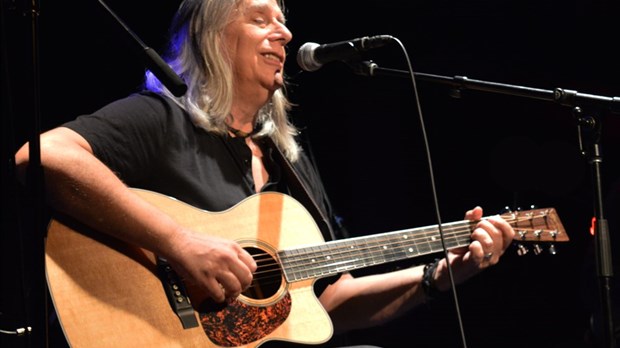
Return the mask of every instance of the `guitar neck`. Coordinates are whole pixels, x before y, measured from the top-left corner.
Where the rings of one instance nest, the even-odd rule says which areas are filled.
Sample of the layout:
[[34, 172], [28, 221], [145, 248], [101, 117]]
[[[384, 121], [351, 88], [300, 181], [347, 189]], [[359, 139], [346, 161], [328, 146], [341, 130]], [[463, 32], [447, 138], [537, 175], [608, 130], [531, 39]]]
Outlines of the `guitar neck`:
[[438, 225], [410, 229], [329, 242], [312, 246], [283, 250], [278, 253], [285, 276], [289, 282], [322, 277], [362, 268], [411, 258], [442, 251], [441, 232], [443, 234], [447, 250], [468, 245], [475, 223], [470, 221], [460, 221], [444, 224], [440, 230]]
[[[476, 221], [463, 220], [444, 224], [422, 227], [331, 242], [309, 246], [283, 250], [278, 253], [284, 274], [289, 282], [322, 277], [362, 268], [415, 257], [442, 251], [444, 247], [442, 240], [442, 234], [446, 249], [452, 249], [468, 245], [471, 241], [470, 236], [477, 223]], [[506, 213], [501, 215], [515, 230], [515, 239], [522, 243], [527, 242], [539, 243], [544, 242], [552, 243], [568, 241], [568, 236], [554, 208], [541, 208], [530, 210]]]

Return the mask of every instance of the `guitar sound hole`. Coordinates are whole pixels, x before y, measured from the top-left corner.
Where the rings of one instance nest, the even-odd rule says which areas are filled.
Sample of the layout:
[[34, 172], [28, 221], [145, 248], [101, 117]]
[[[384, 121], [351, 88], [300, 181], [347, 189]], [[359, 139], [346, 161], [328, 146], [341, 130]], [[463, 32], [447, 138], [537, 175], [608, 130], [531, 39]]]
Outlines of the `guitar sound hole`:
[[254, 277], [251, 286], [242, 293], [247, 297], [259, 300], [268, 298], [276, 294], [281, 287], [283, 279], [282, 276], [282, 271], [278, 262], [272, 255], [264, 250], [254, 247], [247, 247], [244, 249], [251, 254], [257, 263], [257, 268], [254, 273]]

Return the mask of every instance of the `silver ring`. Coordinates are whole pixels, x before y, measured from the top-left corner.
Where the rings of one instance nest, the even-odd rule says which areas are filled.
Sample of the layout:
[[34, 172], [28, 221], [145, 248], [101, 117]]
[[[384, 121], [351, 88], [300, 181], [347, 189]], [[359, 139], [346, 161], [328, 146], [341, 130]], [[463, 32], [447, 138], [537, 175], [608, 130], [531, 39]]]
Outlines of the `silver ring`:
[[492, 255], [493, 257], [493, 252], [490, 252], [486, 254], [485, 253], [484, 258], [487, 260], [491, 259]]

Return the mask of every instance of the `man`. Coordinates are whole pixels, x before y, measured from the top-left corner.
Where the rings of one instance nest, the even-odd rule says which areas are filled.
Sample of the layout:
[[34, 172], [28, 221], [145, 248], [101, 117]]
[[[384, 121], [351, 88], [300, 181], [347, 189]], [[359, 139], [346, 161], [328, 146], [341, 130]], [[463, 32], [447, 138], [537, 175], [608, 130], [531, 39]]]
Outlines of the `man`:
[[[186, 0], [181, 5], [171, 29], [170, 51], [166, 60], [188, 85], [188, 93], [177, 99], [151, 74], [147, 74], [146, 91], [114, 102], [89, 116], [85, 116], [43, 134], [41, 140], [41, 155], [48, 197], [53, 208], [127, 243], [139, 246], [167, 260], [184, 281], [203, 291], [205, 296], [218, 303], [235, 299], [252, 284], [258, 266], [253, 256], [235, 241], [216, 234], [198, 233], [140, 197], [129, 186], [162, 193], [207, 211], [223, 211], [256, 193], [275, 191], [291, 194], [293, 184], [286, 174], [286, 162], [290, 162], [327, 222], [328, 230], [338, 234], [323, 186], [310, 162], [295, 140], [296, 129], [287, 119], [288, 104], [283, 92], [286, 46], [293, 36], [286, 26], [281, 2], [276, 0]], [[357, 278], [346, 272], [318, 294], [320, 302], [330, 316], [336, 334], [384, 323], [425, 302], [429, 290], [447, 291], [450, 286], [448, 262], [453, 266], [455, 282], [461, 282], [497, 262], [511, 242], [515, 231], [502, 218], [490, 218], [478, 222], [472, 230], [469, 246], [450, 251], [449, 256], [426, 268], [422, 266]], [[27, 143], [15, 156], [22, 175], [28, 163]], [[480, 220], [483, 209], [476, 207], [465, 214], [467, 219]], [[286, 159], [277, 159], [278, 148]]]

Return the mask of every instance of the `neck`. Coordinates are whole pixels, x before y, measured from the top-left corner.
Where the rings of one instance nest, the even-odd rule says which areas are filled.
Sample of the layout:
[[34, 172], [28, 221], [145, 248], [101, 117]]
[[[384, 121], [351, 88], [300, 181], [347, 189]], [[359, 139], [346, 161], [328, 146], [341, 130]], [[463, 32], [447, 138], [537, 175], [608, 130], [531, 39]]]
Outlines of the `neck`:
[[250, 137], [255, 134], [258, 130], [257, 128], [250, 130], [249, 132], [240, 130], [232, 127], [229, 125], [227, 125], [228, 131], [234, 135], [236, 137], [241, 138], [245, 138]]
[[254, 116], [248, 117], [240, 117], [233, 110], [226, 121], [227, 126], [232, 133], [238, 136], [237, 132], [246, 133], [250, 133], [254, 130], [255, 118]]
[[[268, 103], [273, 95], [273, 92], [266, 89], [257, 89], [255, 85], [251, 88], [245, 88], [237, 85], [233, 98], [231, 110], [235, 124], [230, 124], [236, 128], [242, 127], [246, 123], [253, 123], [259, 110]], [[242, 124], [237, 124], [238, 121]]]
[[240, 131], [244, 133], [250, 133], [254, 130], [254, 126], [256, 122], [256, 117], [260, 109], [264, 104], [260, 104], [252, 103], [247, 100], [242, 102], [233, 104], [230, 114], [226, 122], [229, 127], [237, 131]]

